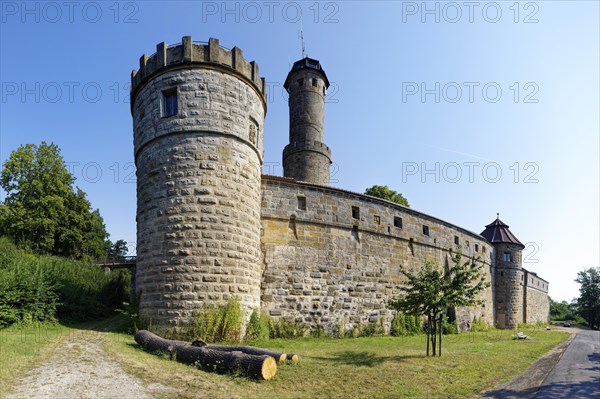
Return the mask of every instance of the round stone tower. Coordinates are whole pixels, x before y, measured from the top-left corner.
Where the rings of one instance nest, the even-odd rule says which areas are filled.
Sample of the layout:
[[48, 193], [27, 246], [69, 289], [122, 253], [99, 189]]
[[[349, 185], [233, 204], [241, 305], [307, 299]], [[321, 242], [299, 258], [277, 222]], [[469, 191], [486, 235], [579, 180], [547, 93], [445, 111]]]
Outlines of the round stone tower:
[[324, 143], [324, 99], [329, 83], [328, 78], [318, 61], [307, 57], [295, 62], [284, 83], [284, 87], [289, 94], [289, 116], [290, 120], [289, 135], [289, 143], [283, 151], [283, 162], [284, 176], [303, 181], [329, 186], [330, 178], [331, 150]]
[[263, 159], [263, 131], [266, 111], [265, 80], [260, 78], [257, 63], [244, 60], [241, 49], [235, 47], [230, 50], [220, 47], [217, 39], [210, 39], [208, 43], [194, 43], [189, 35], [176, 45], [158, 44], [156, 53], [150, 56], [143, 55], [140, 60], [140, 69], [132, 71], [131, 104], [134, 132], [134, 152], [137, 171], [137, 252], [136, 289], [140, 299], [140, 315], [143, 320], [161, 326], [185, 326], [203, 305], [222, 303], [233, 297], [238, 297], [246, 311], [260, 306], [260, 280], [261, 272], [260, 251], [261, 167]]
[[516, 238], [507, 225], [498, 218], [495, 221], [487, 225], [485, 230], [481, 234], [494, 246], [495, 268], [495, 305], [496, 327], [503, 329], [516, 329], [519, 323], [523, 322], [523, 297], [524, 293], [523, 286], [522, 252], [524, 245]]

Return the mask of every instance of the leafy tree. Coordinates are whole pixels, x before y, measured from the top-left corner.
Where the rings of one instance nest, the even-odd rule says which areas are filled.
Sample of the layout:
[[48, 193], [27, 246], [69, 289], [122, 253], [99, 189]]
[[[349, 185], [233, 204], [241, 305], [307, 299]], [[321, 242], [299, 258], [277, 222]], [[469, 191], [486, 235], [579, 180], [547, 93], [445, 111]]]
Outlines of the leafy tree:
[[375, 185], [365, 190], [365, 194], [373, 196], [384, 199], [389, 201], [394, 202], [407, 207], [410, 207], [408, 201], [402, 194], [390, 189], [387, 185], [385, 186]]
[[596, 329], [600, 328], [600, 267], [590, 268], [578, 272], [577, 277], [575, 281], [580, 284], [580, 295], [577, 301], [578, 313], [587, 321], [589, 326]]
[[114, 258], [122, 258], [126, 256], [128, 251], [127, 244], [128, 243], [124, 240], [120, 239], [113, 244], [111, 244], [109, 252], [109, 257]]
[[415, 273], [402, 267], [400, 271], [407, 279], [406, 283], [400, 288], [401, 292], [398, 298], [390, 301], [389, 306], [395, 310], [414, 315], [421, 315], [426, 316], [427, 326], [426, 330], [427, 336], [427, 355], [430, 355], [430, 342], [432, 349], [432, 355], [436, 357], [436, 346], [438, 355], [441, 356], [443, 324], [444, 317], [448, 308], [460, 306], [473, 306], [481, 303], [477, 296], [484, 289], [490, 286], [482, 272], [483, 264], [472, 259], [462, 263], [462, 257], [460, 249], [455, 255], [451, 253], [452, 267], [439, 268], [432, 262], [426, 261], [422, 269]]
[[575, 320], [577, 315], [577, 304], [574, 302], [569, 304], [567, 301], [558, 302], [553, 300], [549, 297], [550, 316], [551, 320], [565, 321], [568, 320]]
[[79, 258], [86, 256], [97, 257], [105, 255], [107, 234], [103, 220], [98, 210], [92, 211], [90, 203], [86, 198], [86, 194], [78, 188], [73, 189], [74, 178], [67, 169], [57, 144], [43, 142], [39, 145], [26, 144], [13, 151], [5, 162], [0, 177], [0, 186], [7, 194], [4, 203], [0, 205], [0, 234], [10, 237], [17, 243], [28, 246], [39, 253], [50, 253], [56, 255]]

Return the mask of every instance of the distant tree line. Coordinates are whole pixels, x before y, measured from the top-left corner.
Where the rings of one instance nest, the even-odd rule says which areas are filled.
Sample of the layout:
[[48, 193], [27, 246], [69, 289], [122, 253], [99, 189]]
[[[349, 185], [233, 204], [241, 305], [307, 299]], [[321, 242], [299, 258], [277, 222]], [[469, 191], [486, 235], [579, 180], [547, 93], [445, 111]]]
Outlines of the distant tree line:
[[586, 324], [590, 327], [596, 329], [600, 329], [600, 266], [593, 268], [588, 268], [578, 272], [575, 281], [580, 284], [580, 296], [574, 299], [569, 303], [566, 301], [559, 302], [555, 301], [550, 298], [550, 319], [556, 321], [571, 321], [580, 324]]

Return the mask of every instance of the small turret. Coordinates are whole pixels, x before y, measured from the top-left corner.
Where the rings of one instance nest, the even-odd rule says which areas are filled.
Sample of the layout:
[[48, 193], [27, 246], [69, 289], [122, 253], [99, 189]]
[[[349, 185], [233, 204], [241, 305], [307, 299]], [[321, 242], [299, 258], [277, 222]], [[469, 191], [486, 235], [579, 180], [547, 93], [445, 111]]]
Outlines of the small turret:
[[329, 185], [330, 177], [331, 151], [324, 143], [324, 98], [330, 82], [318, 61], [307, 57], [295, 62], [284, 83], [284, 87], [289, 94], [289, 116], [290, 120], [289, 137], [289, 143], [283, 151], [283, 160], [284, 176], [303, 181], [324, 185]]
[[509, 229], [509, 226], [504, 223], [498, 217], [495, 221], [487, 225], [485, 230], [480, 234], [485, 238], [494, 246], [496, 271], [495, 276], [496, 307], [495, 311], [496, 317], [496, 326], [500, 328], [513, 329], [517, 328], [518, 324], [523, 321], [523, 287], [522, 251], [524, 246]]

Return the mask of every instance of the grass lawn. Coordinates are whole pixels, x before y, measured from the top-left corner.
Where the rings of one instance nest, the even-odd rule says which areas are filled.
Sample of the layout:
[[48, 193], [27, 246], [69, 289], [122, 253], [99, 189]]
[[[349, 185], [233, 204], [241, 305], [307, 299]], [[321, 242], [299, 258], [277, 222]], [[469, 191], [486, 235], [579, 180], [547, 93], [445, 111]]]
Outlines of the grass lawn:
[[16, 379], [23, 376], [27, 370], [44, 361], [48, 355], [52, 353], [52, 349], [55, 345], [64, 340], [68, 333], [69, 329], [63, 325], [57, 324], [39, 324], [34, 326], [19, 328], [11, 327], [0, 330], [0, 397], [3, 397], [9, 392], [9, 388], [14, 384]]
[[514, 332], [498, 330], [486, 333], [467, 333], [444, 337], [443, 354], [442, 358], [428, 358], [424, 356], [426, 345], [425, 336], [403, 337], [377, 337], [350, 339], [324, 339], [274, 340], [251, 343], [256, 346], [300, 355], [301, 359], [297, 365], [281, 365], [274, 379], [268, 382], [258, 382], [237, 376], [209, 373], [163, 358], [143, 352], [129, 334], [109, 333], [105, 338], [105, 348], [117, 358], [125, 370], [141, 378], [147, 383], [159, 383], [175, 389], [164, 396], [171, 398], [268, 398], [465, 398], [497, 385], [523, 373], [535, 360], [568, 337], [568, 333], [540, 330], [524, 331], [531, 339], [517, 341], [512, 339]]

